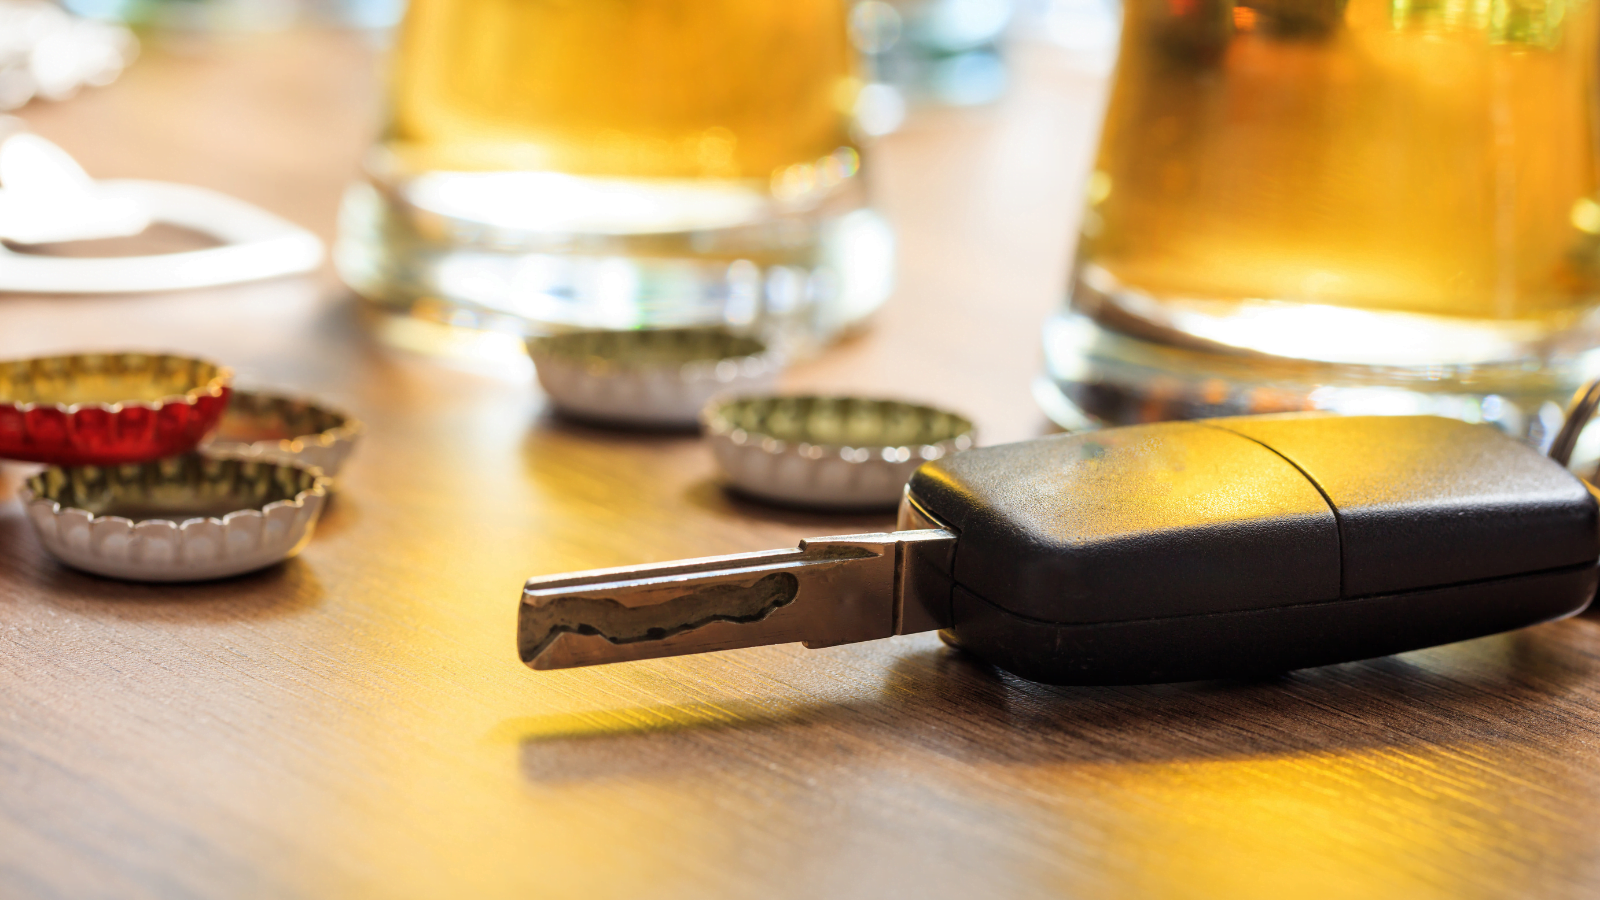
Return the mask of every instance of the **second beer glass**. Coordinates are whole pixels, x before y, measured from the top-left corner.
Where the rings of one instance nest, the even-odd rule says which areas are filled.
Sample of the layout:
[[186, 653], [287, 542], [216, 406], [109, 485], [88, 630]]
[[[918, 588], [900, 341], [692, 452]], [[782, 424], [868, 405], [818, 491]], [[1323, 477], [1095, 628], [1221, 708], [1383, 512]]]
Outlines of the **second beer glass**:
[[858, 86], [841, 0], [412, 0], [396, 49], [388, 129], [367, 164], [367, 177], [346, 195], [337, 260], [343, 277], [355, 290], [389, 310], [453, 324], [533, 333], [566, 327], [636, 328], [716, 323], [760, 330], [803, 342], [826, 337], [873, 311], [891, 288], [893, 239], [884, 222], [865, 205], [861, 155], [850, 134], [850, 114]]
[[1594, 349], [1600, 330], [1600, 176], [1595, 135], [1600, 134], [1600, 4], [1582, 0], [1128, 0], [1118, 67], [1089, 193], [1071, 292], [1072, 313], [1053, 324], [1048, 338], [1055, 379], [1074, 401], [1103, 417], [1120, 420], [1314, 407], [1345, 411], [1439, 412], [1497, 422], [1514, 433], [1538, 433], [1533, 416], [1560, 417], [1546, 409], [1600, 369]]

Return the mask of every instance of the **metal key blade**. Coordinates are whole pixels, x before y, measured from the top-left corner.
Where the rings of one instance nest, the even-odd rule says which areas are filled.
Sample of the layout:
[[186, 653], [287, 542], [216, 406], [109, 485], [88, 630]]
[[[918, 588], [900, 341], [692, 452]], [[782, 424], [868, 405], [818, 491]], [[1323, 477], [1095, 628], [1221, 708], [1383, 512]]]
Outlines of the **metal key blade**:
[[817, 538], [803, 541], [798, 549], [760, 552], [533, 578], [525, 586], [519, 617], [519, 652], [524, 662], [536, 669], [553, 669], [800, 641], [812, 648], [875, 639], [903, 632], [940, 627], [939, 588], [956, 537], [948, 530], [927, 530]]

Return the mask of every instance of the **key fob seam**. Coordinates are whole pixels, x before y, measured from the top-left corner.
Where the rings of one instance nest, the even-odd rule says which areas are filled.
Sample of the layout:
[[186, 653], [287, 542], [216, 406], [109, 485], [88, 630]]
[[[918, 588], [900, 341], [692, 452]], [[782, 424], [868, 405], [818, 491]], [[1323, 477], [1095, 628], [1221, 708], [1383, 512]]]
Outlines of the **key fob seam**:
[[1321, 497], [1334, 519], [1335, 531], [1338, 547], [1339, 570], [1338, 579], [1338, 595], [1340, 599], [1346, 598], [1345, 581], [1345, 573], [1347, 565], [1345, 541], [1345, 524], [1341, 513], [1325, 488], [1316, 478], [1296, 461], [1265, 442], [1249, 435], [1206, 420], [1199, 420], [1195, 424], [1223, 431], [1253, 442], [1275, 455], [1297, 471]]

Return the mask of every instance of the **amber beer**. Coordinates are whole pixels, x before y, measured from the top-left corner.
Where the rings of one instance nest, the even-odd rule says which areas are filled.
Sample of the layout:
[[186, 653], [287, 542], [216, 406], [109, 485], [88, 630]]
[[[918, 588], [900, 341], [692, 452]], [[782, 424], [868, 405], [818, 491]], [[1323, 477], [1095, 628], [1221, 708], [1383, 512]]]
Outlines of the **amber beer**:
[[340, 271], [357, 292], [391, 306], [446, 306], [448, 319], [508, 317], [533, 332], [568, 326], [625, 328], [720, 323], [754, 327], [767, 320], [797, 322], [824, 333], [868, 313], [888, 293], [892, 240], [881, 220], [866, 207], [850, 114], [859, 88], [842, 0], [412, 0], [395, 48], [388, 127], [368, 162], [367, 179], [348, 194], [341, 226]]
[[392, 146], [416, 169], [463, 170], [534, 169], [584, 175], [769, 180], [790, 165], [813, 162], [850, 143], [843, 114], [852, 100], [851, 61], [842, 0], [412, 0], [401, 38], [393, 95]]
[[1515, 356], [1575, 324], [1600, 297], [1595, 105], [1599, 51], [1595, 0], [1129, 0], [1119, 65], [1083, 223], [1073, 304], [1101, 317], [1128, 317], [1211, 340], [1284, 355], [1372, 362], [1372, 346], [1387, 346], [1402, 363]]

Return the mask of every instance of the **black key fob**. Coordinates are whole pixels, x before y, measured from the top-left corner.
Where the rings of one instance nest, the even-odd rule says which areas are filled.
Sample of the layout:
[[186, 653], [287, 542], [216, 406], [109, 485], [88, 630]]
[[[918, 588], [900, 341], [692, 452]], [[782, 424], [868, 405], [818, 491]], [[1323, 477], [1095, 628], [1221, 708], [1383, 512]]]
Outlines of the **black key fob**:
[[947, 527], [955, 532], [946, 639], [977, 656], [1034, 681], [1064, 684], [1142, 683], [1248, 676], [1373, 657], [1490, 634], [1576, 614], [1595, 595], [1600, 544], [1600, 507], [1588, 486], [1557, 463], [1490, 427], [1432, 417], [1264, 416], [1126, 427], [974, 450], [924, 465], [909, 482], [903, 527]]

